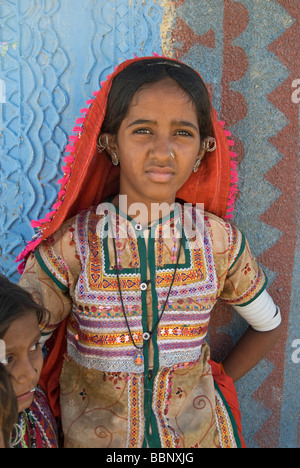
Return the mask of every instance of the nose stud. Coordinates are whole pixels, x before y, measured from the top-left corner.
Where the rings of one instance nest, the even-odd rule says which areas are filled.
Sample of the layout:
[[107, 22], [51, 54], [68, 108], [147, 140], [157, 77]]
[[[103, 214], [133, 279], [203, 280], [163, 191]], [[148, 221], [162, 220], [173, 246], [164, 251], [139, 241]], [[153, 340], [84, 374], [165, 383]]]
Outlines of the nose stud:
[[171, 150], [170, 153], [171, 158], [174, 159], [175, 159], [175, 154], [173, 150]]

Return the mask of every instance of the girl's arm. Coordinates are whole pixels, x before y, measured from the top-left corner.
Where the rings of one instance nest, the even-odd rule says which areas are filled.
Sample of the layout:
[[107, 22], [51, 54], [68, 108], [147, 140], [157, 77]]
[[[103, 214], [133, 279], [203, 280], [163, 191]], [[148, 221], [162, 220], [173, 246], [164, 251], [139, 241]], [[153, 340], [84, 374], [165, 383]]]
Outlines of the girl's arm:
[[71, 297], [74, 292], [81, 266], [78, 257], [73, 239], [74, 227], [73, 228], [74, 219], [71, 219], [62, 226], [52, 237], [45, 241], [31, 254], [27, 260], [24, 272], [19, 282], [20, 286], [29, 291], [36, 302], [43, 305], [50, 313], [47, 324], [42, 328], [45, 341], [51, 336], [51, 332], [69, 315], [72, 305], [72, 301]]
[[[251, 253], [247, 239], [233, 224], [225, 224], [217, 223], [213, 217], [210, 221], [214, 251], [214, 258], [220, 283], [221, 299], [232, 305], [236, 312], [248, 323], [249, 327], [245, 333], [224, 360], [223, 365], [225, 371], [235, 382], [249, 371], [272, 349], [279, 338], [282, 330], [280, 311], [266, 290], [267, 278]], [[227, 231], [227, 239], [224, 230], [224, 226]]]
[[232, 378], [234, 382], [238, 380], [255, 366], [274, 346], [280, 337], [282, 330], [282, 323], [273, 330], [263, 332], [254, 330], [250, 325], [249, 327], [236, 345], [222, 363], [226, 374]]

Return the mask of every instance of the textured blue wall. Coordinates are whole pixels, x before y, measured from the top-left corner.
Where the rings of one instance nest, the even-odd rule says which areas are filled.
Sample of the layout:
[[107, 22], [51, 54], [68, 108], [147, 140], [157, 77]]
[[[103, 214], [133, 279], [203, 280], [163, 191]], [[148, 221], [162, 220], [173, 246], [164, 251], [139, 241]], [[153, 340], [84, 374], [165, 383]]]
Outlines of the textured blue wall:
[[14, 259], [34, 233], [29, 221], [45, 216], [54, 202], [57, 192], [56, 182], [62, 163], [62, 153], [76, 118], [80, 116], [80, 111], [95, 90], [99, 89], [99, 84], [113, 69], [116, 64], [135, 55], [150, 54], [161, 51], [160, 27], [162, 20], [163, 10], [153, 1], [106, 0], [102, 1], [88, 0], [83, 2], [78, 0], [0, 0], [1, 35], [0, 40], [0, 76], [1, 90], [5, 92], [5, 103], [1, 104], [0, 117], [0, 257], [0, 271], [17, 280], [18, 276]]

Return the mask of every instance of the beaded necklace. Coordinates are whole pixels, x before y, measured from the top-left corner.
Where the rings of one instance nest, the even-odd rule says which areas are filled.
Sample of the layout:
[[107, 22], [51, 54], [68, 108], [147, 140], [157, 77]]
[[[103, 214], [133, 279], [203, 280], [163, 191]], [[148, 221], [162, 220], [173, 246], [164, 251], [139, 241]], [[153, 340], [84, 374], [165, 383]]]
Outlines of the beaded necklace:
[[[21, 412], [19, 418], [19, 425], [21, 429], [22, 433], [22, 437], [20, 438], [19, 443], [12, 445], [16, 448], [37, 448], [36, 437], [36, 431], [35, 427], [37, 422], [35, 417], [33, 413], [30, 409], [26, 409]], [[25, 434], [27, 437], [27, 444], [25, 438]]]
[[19, 413], [19, 417], [18, 424], [15, 425], [15, 433], [12, 438], [11, 445], [14, 448], [51, 448], [57, 445], [51, 443], [50, 437], [53, 435], [56, 438], [55, 430], [52, 423], [38, 403], [36, 403], [42, 416], [45, 421], [45, 427], [39, 420], [39, 418], [31, 408], [28, 408]]

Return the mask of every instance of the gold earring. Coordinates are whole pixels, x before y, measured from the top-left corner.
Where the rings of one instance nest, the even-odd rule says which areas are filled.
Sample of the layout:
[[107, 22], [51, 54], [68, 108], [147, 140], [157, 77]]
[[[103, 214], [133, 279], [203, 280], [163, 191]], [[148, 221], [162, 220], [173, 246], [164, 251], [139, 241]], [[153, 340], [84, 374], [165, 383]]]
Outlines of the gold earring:
[[193, 170], [196, 174], [198, 170], [201, 162], [201, 159], [197, 159], [194, 166]]
[[113, 165], [116, 166], [119, 164], [119, 160], [117, 154], [113, 151], [111, 151], [111, 160]]
[[212, 137], [208, 137], [204, 144], [206, 153], [207, 152], [213, 152], [216, 148], [216, 139]]
[[[97, 146], [98, 150], [100, 153], [104, 151], [105, 149], [106, 151], [106, 146], [105, 142], [103, 145], [102, 139], [101, 141], [102, 135], [100, 135], [97, 141]], [[107, 140], [106, 138], [106, 142], [107, 144]]]

